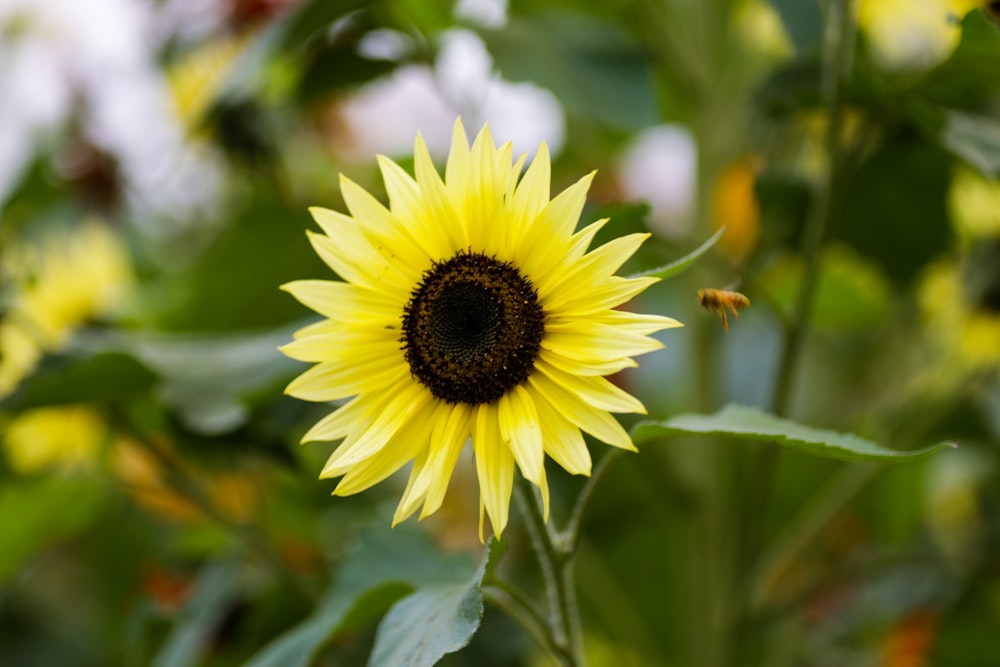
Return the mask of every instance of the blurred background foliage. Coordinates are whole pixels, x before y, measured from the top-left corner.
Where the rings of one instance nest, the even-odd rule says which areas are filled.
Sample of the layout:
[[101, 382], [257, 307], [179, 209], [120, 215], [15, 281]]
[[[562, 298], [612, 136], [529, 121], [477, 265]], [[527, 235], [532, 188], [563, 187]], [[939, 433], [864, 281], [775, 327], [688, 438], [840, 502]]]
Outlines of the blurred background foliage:
[[[399, 483], [386, 483], [358, 497], [332, 499], [314, 473], [334, 445], [298, 446], [298, 438], [327, 408], [289, 399], [281, 390], [302, 368], [276, 351], [311, 314], [276, 287], [290, 279], [330, 277], [305, 240], [310, 205], [342, 209], [338, 172], [384, 195], [373, 156], [382, 152], [407, 165], [417, 130], [442, 160], [456, 115], [529, 153], [546, 140], [555, 156], [553, 191], [599, 168], [584, 222], [611, 216], [600, 240], [645, 228], [655, 235], [625, 270], [639, 271], [678, 258], [725, 225], [721, 243], [691, 271], [646, 293], [642, 309], [677, 317], [689, 326], [662, 336], [668, 347], [620, 378], [658, 418], [738, 401], [908, 450], [947, 438], [962, 446], [921, 463], [891, 468], [834, 462], [708, 439], [645, 446], [607, 472], [587, 516], [576, 571], [592, 665], [994, 666], [1000, 651], [1000, 42], [997, 2], [857, 0], [838, 26], [835, 0], [615, 0], [598, 4], [561, 0], [1, 0], [0, 17], [0, 665], [355, 665], [368, 660], [379, 619], [394, 601], [428, 583], [468, 582], [480, 557], [473, 467], [460, 464], [443, 510], [419, 524], [387, 528]], [[541, 646], [489, 604], [470, 646], [443, 659], [446, 665], [548, 665]], [[699, 287], [738, 288], [754, 302], [727, 334], [693, 296]], [[515, 522], [499, 569], [529, 591], [540, 586], [528, 540]], [[783, 371], [800, 291], [811, 280], [817, 290], [799, 360]], [[563, 518], [584, 482], [550, 466], [554, 516]], [[827, 215], [824, 243], [809, 254], [808, 219]]]

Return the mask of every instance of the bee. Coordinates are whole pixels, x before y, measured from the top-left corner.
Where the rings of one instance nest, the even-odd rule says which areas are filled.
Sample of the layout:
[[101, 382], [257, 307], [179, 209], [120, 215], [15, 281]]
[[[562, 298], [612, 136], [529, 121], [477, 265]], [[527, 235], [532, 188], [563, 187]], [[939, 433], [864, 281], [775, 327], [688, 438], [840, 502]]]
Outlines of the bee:
[[724, 329], [728, 332], [727, 308], [734, 317], [738, 317], [740, 309], [750, 306], [750, 300], [744, 295], [739, 292], [715, 289], [701, 289], [696, 293], [700, 307], [720, 315]]

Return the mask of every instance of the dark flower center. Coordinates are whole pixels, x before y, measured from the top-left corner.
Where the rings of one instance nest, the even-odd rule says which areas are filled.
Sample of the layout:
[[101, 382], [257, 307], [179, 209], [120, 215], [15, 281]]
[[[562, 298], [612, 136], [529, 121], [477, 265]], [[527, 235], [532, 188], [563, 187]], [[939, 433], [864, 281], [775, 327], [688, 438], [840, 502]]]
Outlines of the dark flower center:
[[544, 314], [533, 286], [513, 265], [479, 253], [460, 252], [449, 260], [434, 264], [422, 277], [404, 310], [401, 343], [412, 374], [438, 399], [454, 404], [476, 405], [493, 402], [527, 379], [538, 353], [544, 328]]

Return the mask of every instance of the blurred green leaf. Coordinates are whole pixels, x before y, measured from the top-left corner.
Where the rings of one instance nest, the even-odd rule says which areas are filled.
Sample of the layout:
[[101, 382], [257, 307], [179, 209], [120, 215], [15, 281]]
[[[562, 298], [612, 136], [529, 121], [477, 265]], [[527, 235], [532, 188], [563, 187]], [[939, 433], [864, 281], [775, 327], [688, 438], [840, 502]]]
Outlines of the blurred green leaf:
[[333, 274], [312, 249], [304, 233], [312, 224], [304, 203], [286, 200], [277, 189], [280, 184], [261, 176], [247, 180], [242, 198], [227, 210], [230, 224], [215, 238], [210, 246], [195, 257], [196, 263], [165, 271], [140, 294], [141, 301], [151, 311], [143, 314], [151, 330], [209, 332], [249, 330], [278, 326], [304, 316], [308, 311], [287, 294], [277, 289], [283, 282], [306, 277], [329, 277]]
[[982, 11], [976, 10], [966, 15], [962, 23], [962, 34], [960, 43], [949, 59], [930, 72], [913, 88], [913, 92], [944, 106], [974, 108], [987, 104], [1000, 90], [1000, 31]]
[[1000, 122], [993, 119], [949, 110], [946, 114], [946, 123], [941, 135], [943, 145], [988, 177], [993, 178], [1000, 175]]
[[713, 415], [683, 414], [661, 422], [642, 422], [633, 429], [633, 440], [638, 444], [668, 437], [705, 434], [724, 436], [744, 440], [773, 443], [819, 457], [853, 461], [904, 462], [919, 460], [956, 445], [949, 443], [941, 443], [918, 450], [908, 451], [891, 450], [854, 435], [809, 427], [745, 406], [730, 404]]
[[329, 33], [331, 25], [350, 13], [364, 8], [370, 5], [370, 0], [308, 0], [280, 26], [280, 44], [282, 48], [293, 51], [301, 49], [308, 45], [310, 41]]
[[422, 587], [455, 586], [467, 581], [475, 570], [474, 561], [466, 554], [446, 554], [419, 529], [405, 524], [394, 529], [381, 522], [364, 530], [355, 548], [346, 558], [337, 572], [337, 582], [330, 590], [313, 616], [287, 632], [262, 650], [248, 663], [246, 667], [305, 667], [311, 663], [315, 653], [322, 645], [348, 628], [357, 627], [373, 620], [394, 602], [409, 592]]
[[666, 265], [638, 273], [630, 277], [654, 276], [662, 279], [666, 279], [674, 277], [682, 273], [688, 269], [710, 249], [713, 247], [726, 231], [725, 227], [721, 228], [706, 241], [690, 253], [679, 259]]
[[783, 24], [796, 49], [800, 53], [810, 51], [818, 48], [823, 34], [822, 14], [820, 4], [817, 0], [769, 0], [771, 4], [780, 16]]
[[13, 411], [46, 406], [85, 402], [90, 403], [99, 403], [125, 399], [154, 386], [158, 380], [157, 375], [134, 357], [124, 353], [103, 353], [87, 358], [54, 357], [47, 360], [38, 371], [22, 384], [17, 391], [0, 402], [0, 409]]
[[338, 92], [345, 91], [390, 73], [399, 64], [389, 60], [376, 60], [365, 58], [357, 53], [354, 44], [348, 45], [332, 45], [322, 49], [312, 55], [304, 68], [298, 83], [298, 98], [305, 104], [321, 101]]
[[[892, 297], [888, 285], [876, 266], [860, 257], [849, 248], [838, 244], [832, 244], [821, 253], [819, 274], [811, 317], [812, 324], [818, 328], [829, 331], [859, 331], [874, 330], [890, 311]], [[793, 255], [786, 255], [773, 262], [763, 270], [759, 278], [772, 300], [779, 308], [786, 320], [790, 320], [802, 283], [804, 268], [801, 258]]]
[[29, 561], [47, 547], [64, 540], [82, 531], [98, 517], [106, 499], [105, 489], [98, 479], [54, 477], [47, 477], [30, 480], [5, 480], [0, 489], [0, 571], [0, 584], [5, 584], [22, 570]]
[[550, 11], [515, 17], [501, 30], [483, 32], [483, 38], [505, 78], [515, 81], [531, 81], [550, 90], [568, 110], [583, 116], [594, 118], [611, 127], [624, 130], [639, 128], [655, 124], [659, 118], [654, 90], [654, 78], [651, 56], [613, 24], [600, 22], [579, 13]]
[[233, 563], [220, 562], [208, 565], [196, 581], [193, 596], [181, 612], [171, 633], [152, 663], [152, 667], [187, 667], [199, 663], [220, 623], [240, 594], [243, 582]]
[[504, 549], [493, 539], [482, 561], [470, 581], [465, 583], [422, 587], [393, 606], [379, 626], [374, 648], [368, 664], [372, 667], [431, 667], [446, 654], [455, 652], [467, 645], [480, 625], [483, 613], [482, 582], [488, 568], [492, 570]]
[[908, 284], [922, 269], [948, 245], [951, 232], [948, 222], [947, 195], [951, 179], [951, 156], [938, 146], [925, 141], [912, 130], [900, 129], [890, 137], [854, 171], [845, 185], [840, 206], [831, 222], [831, 237], [849, 243], [863, 256], [879, 265], [887, 276], [898, 285]]
[[294, 327], [285, 327], [274, 331], [224, 335], [165, 334], [157, 335], [137, 335], [125, 340], [124, 344], [161, 376], [160, 396], [166, 404], [176, 410], [187, 427], [200, 434], [214, 435], [235, 429], [244, 423], [249, 414], [243, 398], [304, 367], [282, 355], [277, 347], [290, 341]]
[[376, 2], [372, 4], [372, 13], [380, 23], [409, 33], [416, 32], [425, 36], [454, 27], [453, 15], [455, 4], [452, 0], [392, 0], [388, 2]]

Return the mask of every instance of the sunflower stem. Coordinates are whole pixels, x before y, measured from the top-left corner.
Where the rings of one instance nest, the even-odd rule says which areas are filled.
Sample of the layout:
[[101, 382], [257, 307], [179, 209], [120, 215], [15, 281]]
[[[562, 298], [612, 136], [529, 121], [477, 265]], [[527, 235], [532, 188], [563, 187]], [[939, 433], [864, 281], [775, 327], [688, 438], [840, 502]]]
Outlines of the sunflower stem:
[[625, 450], [619, 449], [613, 449], [603, 456], [601, 460], [595, 467], [576, 500], [570, 519], [565, 529], [559, 536], [558, 546], [565, 555], [572, 555], [577, 551], [580, 540], [580, 526], [590, 499], [597, 485], [611, 466], [615, 462], [624, 454]]
[[507, 582], [494, 577], [483, 589], [484, 598], [492, 604], [501, 609], [524, 629], [542, 646], [554, 655], [560, 655], [562, 648], [554, 643], [554, 638], [548, 627], [545, 617], [525, 594]]
[[537, 555], [545, 582], [549, 606], [549, 619], [545, 626], [551, 640], [550, 645], [555, 648], [554, 655], [564, 667], [586, 667], [582, 648], [581, 629], [574, 585], [573, 570], [574, 553], [556, 546], [560, 541], [547, 524], [533, 485], [519, 476], [515, 486], [518, 499], [526, 519], [527, 528]]

